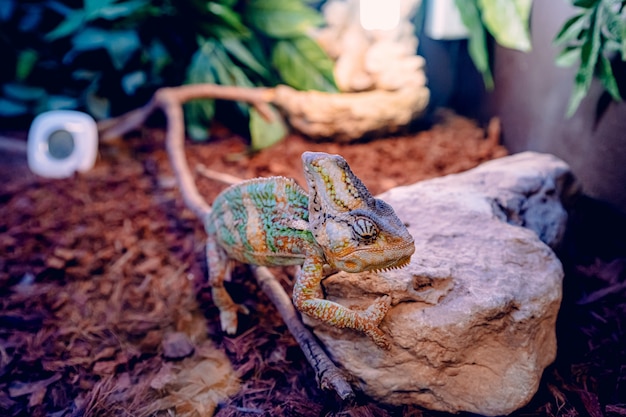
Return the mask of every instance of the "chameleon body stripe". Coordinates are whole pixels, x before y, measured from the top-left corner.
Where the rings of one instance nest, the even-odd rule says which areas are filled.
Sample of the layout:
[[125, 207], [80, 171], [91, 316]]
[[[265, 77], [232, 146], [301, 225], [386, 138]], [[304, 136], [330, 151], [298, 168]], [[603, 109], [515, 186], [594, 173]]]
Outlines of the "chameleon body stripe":
[[[216, 236], [218, 242], [232, 258], [247, 263], [269, 265], [297, 265], [302, 263], [306, 253], [317, 249], [317, 245], [310, 231], [306, 228], [308, 219], [308, 197], [300, 187], [293, 180], [280, 177], [252, 180], [230, 187], [218, 196], [213, 205], [213, 210], [207, 222], [207, 232]], [[304, 229], [294, 228], [294, 225], [305, 225]]]

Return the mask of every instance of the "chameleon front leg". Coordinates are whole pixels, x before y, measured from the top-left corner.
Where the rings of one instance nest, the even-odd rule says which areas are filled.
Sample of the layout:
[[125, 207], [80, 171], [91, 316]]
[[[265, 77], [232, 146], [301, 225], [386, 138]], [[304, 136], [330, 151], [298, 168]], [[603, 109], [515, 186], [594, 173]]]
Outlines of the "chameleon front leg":
[[378, 327], [390, 307], [390, 298], [386, 296], [380, 297], [365, 311], [355, 311], [336, 303], [322, 298], [321, 281], [323, 277], [323, 268], [324, 260], [320, 257], [309, 257], [305, 261], [296, 277], [293, 294], [293, 300], [296, 307], [300, 312], [337, 328], [349, 328], [366, 333], [380, 348], [389, 349], [390, 345], [384, 333]]
[[238, 312], [248, 314], [248, 310], [245, 306], [236, 304], [229, 295], [224, 286], [224, 282], [229, 276], [229, 259], [227, 254], [217, 243], [212, 235], [208, 236], [206, 248], [206, 254], [209, 273], [209, 280], [213, 301], [220, 311], [220, 321], [222, 330], [228, 334], [235, 334], [237, 330], [237, 326], [238, 322], [237, 317]]

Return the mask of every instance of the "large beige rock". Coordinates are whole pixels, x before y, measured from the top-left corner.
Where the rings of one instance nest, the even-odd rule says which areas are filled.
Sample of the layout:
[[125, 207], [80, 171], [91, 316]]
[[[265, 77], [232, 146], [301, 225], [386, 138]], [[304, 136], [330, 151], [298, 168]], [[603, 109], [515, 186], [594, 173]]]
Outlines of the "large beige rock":
[[365, 393], [382, 402], [392, 404], [416, 404], [432, 409], [453, 412], [466, 411], [487, 415], [507, 414], [527, 403], [536, 391], [544, 368], [554, 360], [556, 352], [555, 322], [561, 299], [562, 266], [548, 244], [555, 246], [563, 235], [567, 216], [560, 199], [573, 189], [570, 172], [565, 163], [550, 155], [525, 153], [490, 162], [470, 171], [391, 190], [382, 196], [408, 224], [416, 243], [416, 252], [409, 267], [384, 273], [338, 274], [323, 281], [327, 297], [345, 305], [364, 308], [382, 294], [391, 294], [393, 306], [381, 325], [393, 344], [390, 352], [379, 349], [366, 337], [355, 332], [335, 329], [309, 322], [336, 362], [351, 373]]

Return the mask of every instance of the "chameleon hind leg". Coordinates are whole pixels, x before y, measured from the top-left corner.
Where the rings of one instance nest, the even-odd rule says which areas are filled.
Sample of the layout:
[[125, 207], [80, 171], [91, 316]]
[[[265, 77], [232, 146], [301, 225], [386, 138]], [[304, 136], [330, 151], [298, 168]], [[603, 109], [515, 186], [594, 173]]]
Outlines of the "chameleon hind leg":
[[220, 322], [222, 330], [228, 334], [236, 334], [238, 322], [237, 315], [240, 312], [248, 315], [248, 310], [245, 306], [236, 304], [226, 290], [224, 286], [224, 281], [230, 278], [229, 259], [227, 254], [217, 243], [211, 235], [207, 240], [206, 251], [207, 261], [209, 273], [209, 280], [213, 301], [218, 308], [220, 313]]
[[311, 258], [305, 261], [296, 277], [293, 294], [293, 300], [296, 307], [300, 312], [337, 328], [350, 328], [364, 333], [372, 339], [376, 345], [384, 349], [390, 349], [389, 342], [383, 331], [378, 327], [389, 309], [391, 301], [389, 296], [378, 297], [368, 309], [361, 311], [355, 311], [339, 304], [322, 298], [321, 281], [323, 277], [323, 259]]

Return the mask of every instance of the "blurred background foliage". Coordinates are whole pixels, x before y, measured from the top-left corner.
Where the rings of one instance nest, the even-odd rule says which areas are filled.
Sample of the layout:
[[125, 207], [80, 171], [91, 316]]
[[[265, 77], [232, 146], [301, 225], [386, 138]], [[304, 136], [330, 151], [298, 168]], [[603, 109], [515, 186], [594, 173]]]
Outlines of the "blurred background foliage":
[[[254, 86], [270, 86], [283, 83], [298, 89], [337, 90], [332, 73], [333, 63], [309, 35], [310, 31], [324, 22], [321, 14], [304, 0], [83, 0], [1, 0], [0, 5], [0, 53], [3, 63], [0, 67], [0, 117], [27, 123], [37, 114], [47, 110], [62, 109], [75, 109], [87, 112], [98, 119], [114, 116], [144, 104], [158, 87], [202, 82], [249, 87]], [[208, 138], [208, 128], [217, 109], [230, 104], [204, 100], [190, 103], [186, 106], [185, 116], [189, 134], [196, 139]], [[239, 115], [238, 123], [252, 119], [257, 132], [263, 122], [246, 104], [231, 105]]]

